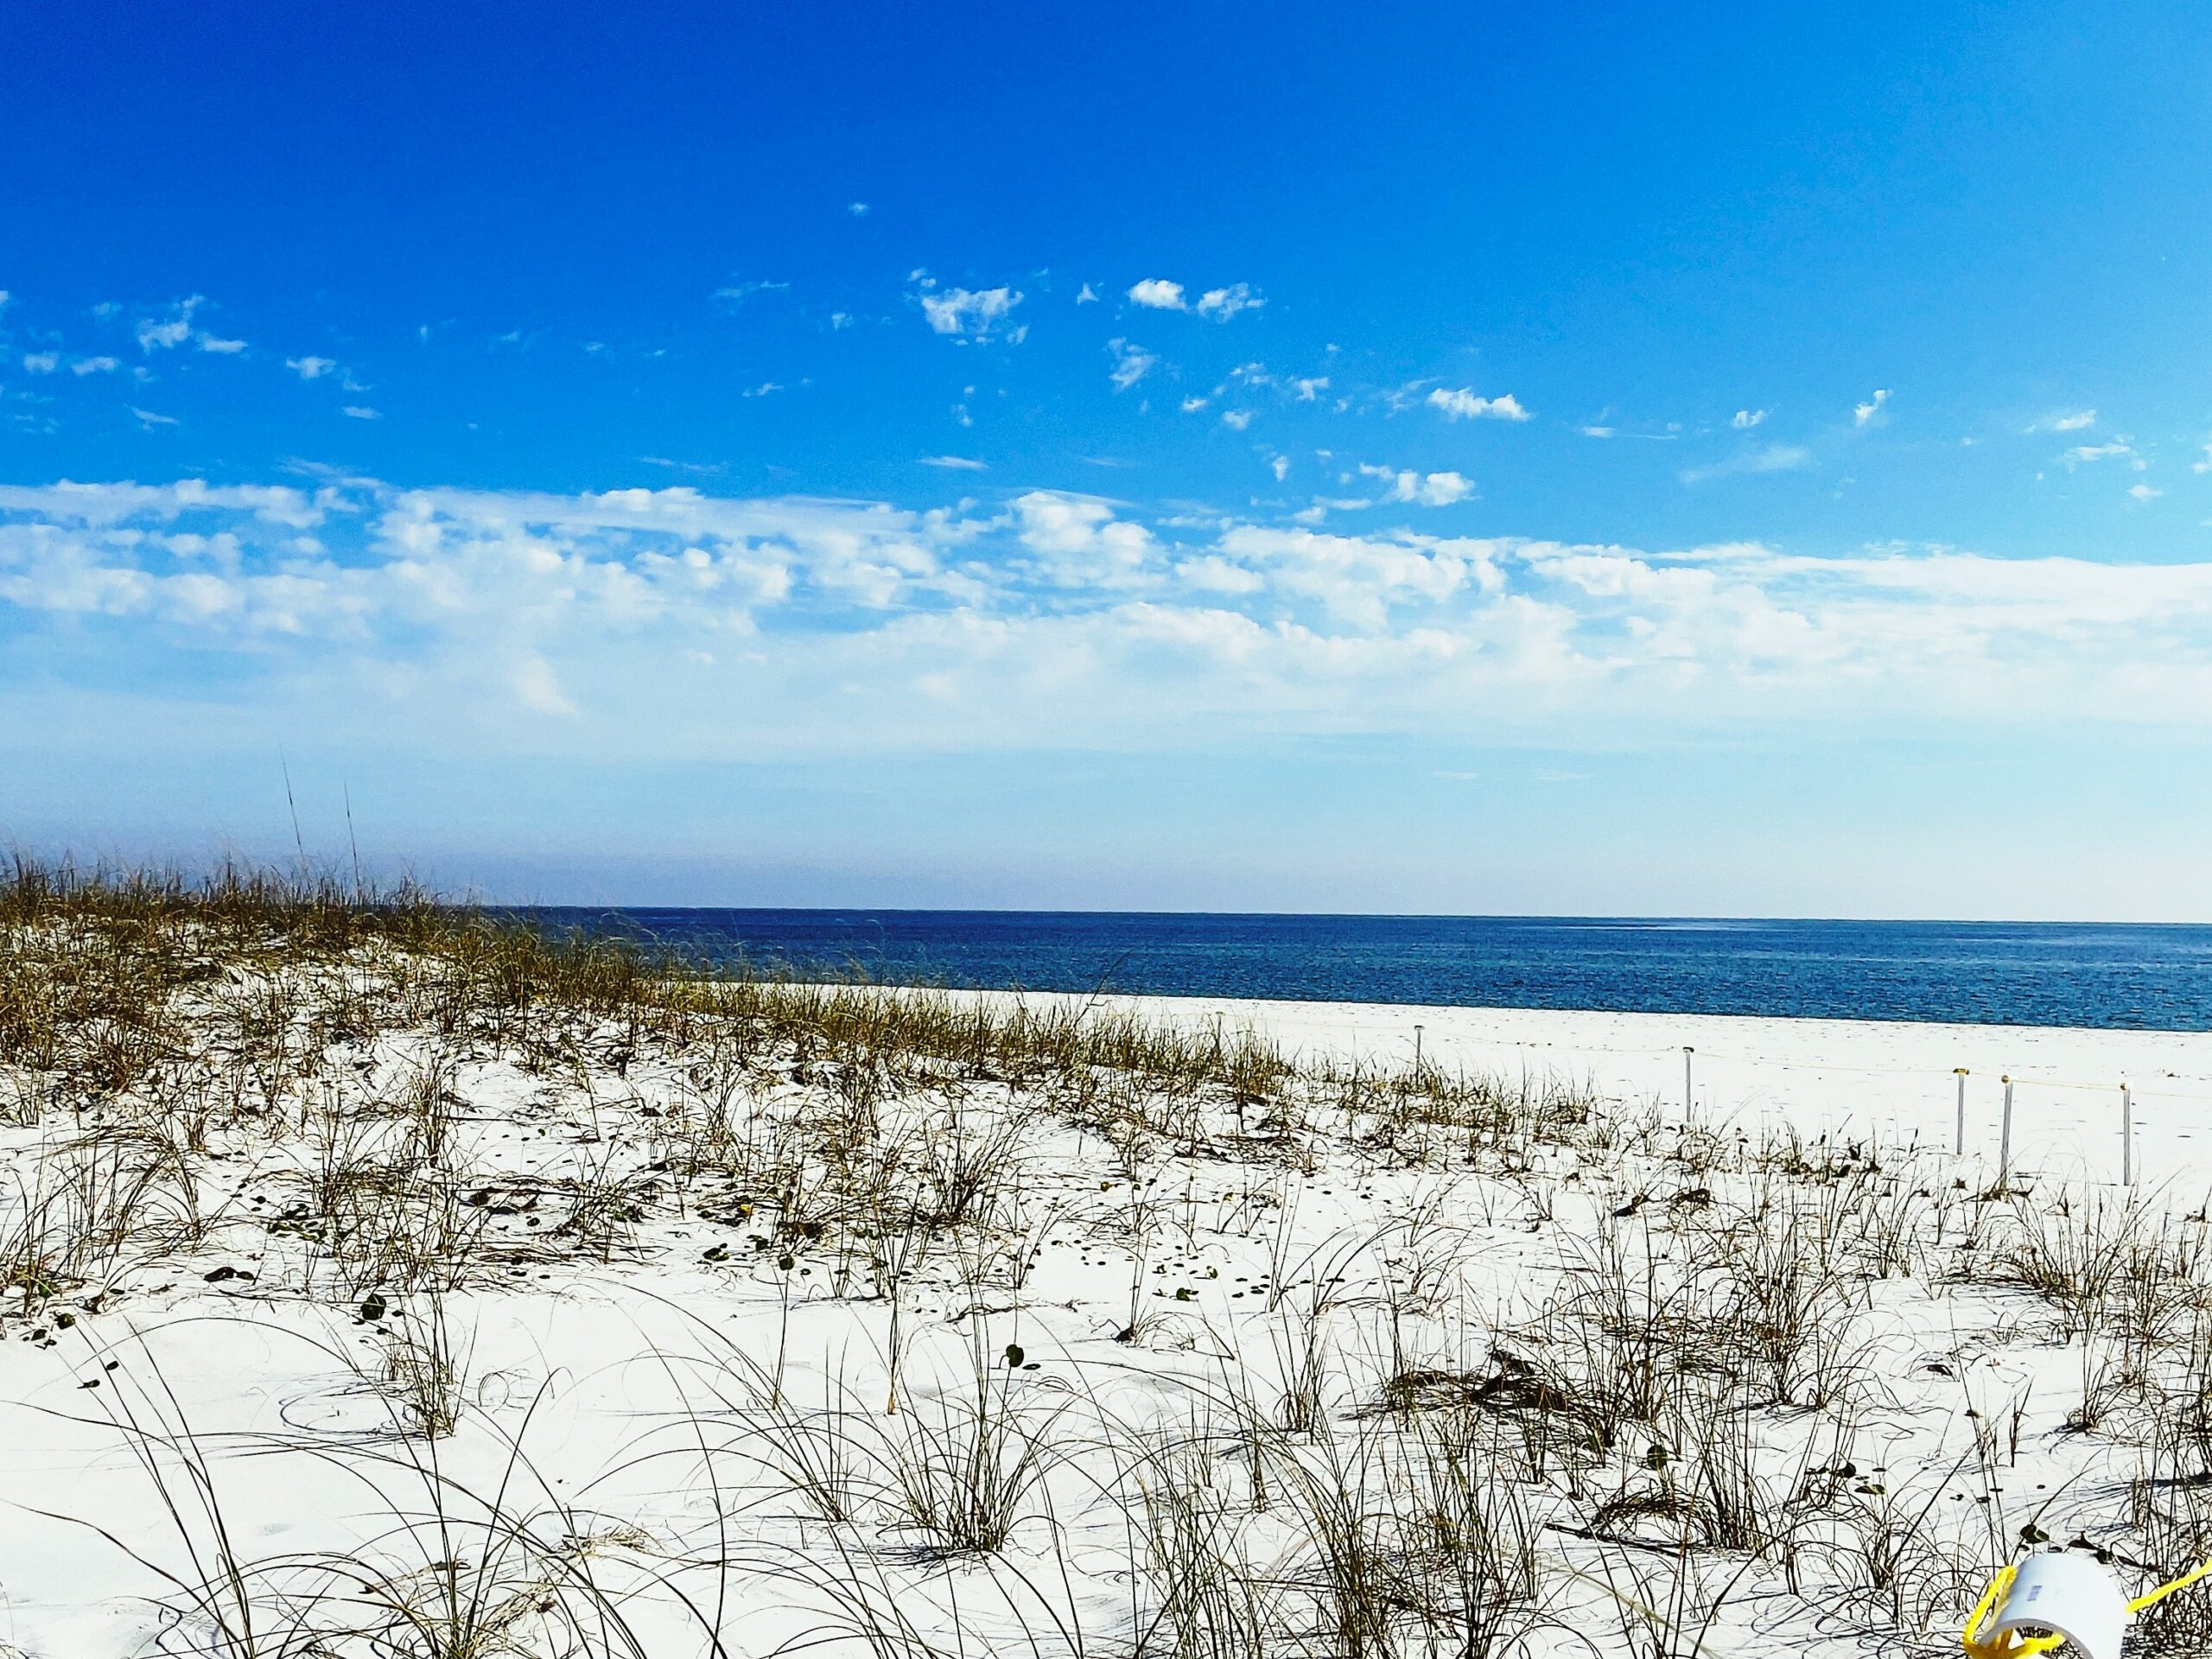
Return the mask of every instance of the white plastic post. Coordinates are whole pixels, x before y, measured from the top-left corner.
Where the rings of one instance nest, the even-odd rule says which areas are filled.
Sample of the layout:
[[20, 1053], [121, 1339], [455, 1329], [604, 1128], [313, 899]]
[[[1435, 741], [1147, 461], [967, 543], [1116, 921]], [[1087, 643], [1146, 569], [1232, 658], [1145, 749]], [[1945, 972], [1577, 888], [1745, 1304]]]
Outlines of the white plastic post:
[[2131, 1087], [2124, 1082], [2120, 1086], [2122, 1103], [2123, 1154], [2122, 1182], [2123, 1186], [2132, 1186], [2134, 1182], [2134, 1166], [2133, 1148], [2134, 1131]]
[[2013, 1084], [2007, 1073], [2000, 1077], [2004, 1086], [1998, 1182], [2001, 1188], [2009, 1178], [2009, 1158], [2012, 1122]]
[[1955, 1155], [1963, 1155], [1966, 1129], [1966, 1089], [1969, 1069], [1962, 1066], [1954, 1070], [1957, 1080], [1955, 1145]]
[[1686, 1120], [1692, 1116], [1694, 1101], [1692, 1069], [1694, 1049], [1691, 1046], [1684, 1046], [1684, 1116]]
[[1415, 1052], [1414, 1062], [1414, 1070], [1417, 1075], [1421, 1072], [1422, 1065], [1423, 1027], [1417, 1023], [1414, 1027]]

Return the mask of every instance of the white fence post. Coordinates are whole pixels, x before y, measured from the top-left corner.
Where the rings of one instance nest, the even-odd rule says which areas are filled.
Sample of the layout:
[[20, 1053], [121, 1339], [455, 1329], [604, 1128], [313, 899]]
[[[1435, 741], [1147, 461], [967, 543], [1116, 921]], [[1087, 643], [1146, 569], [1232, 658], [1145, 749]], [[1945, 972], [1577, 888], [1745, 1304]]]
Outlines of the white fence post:
[[1692, 1068], [1694, 1048], [1690, 1046], [1684, 1046], [1684, 1116], [1686, 1121], [1692, 1116], [1694, 1101]]
[[2131, 1087], [2124, 1082], [2120, 1086], [2122, 1103], [2123, 1152], [2122, 1186], [2132, 1186], [2134, 1183], [2134, 1129]]
[[1970, 1069], [1961, 1066], [1954, 1069], [1956, 1078], [1956, 1095], [1955, 1155], [1963, 1155], [1965, 1146], [1966, 1125], [1966, 1088]]
[[2013, 1085], [2008, 1073], [2000, 1077], [2003, 1084], [2003, 1102], [2000, 1133], [1999, 1163], [1998, 1186], [2003, 1188], [2009, 1179], [2009, 1162], [2012, 1122]]

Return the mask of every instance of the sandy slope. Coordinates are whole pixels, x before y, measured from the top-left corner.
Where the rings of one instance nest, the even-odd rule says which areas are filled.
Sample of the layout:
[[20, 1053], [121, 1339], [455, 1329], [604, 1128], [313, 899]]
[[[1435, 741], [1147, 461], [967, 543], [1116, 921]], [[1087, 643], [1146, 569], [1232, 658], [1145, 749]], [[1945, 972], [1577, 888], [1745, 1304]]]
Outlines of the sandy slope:
[[[500, 1480], [512, 1438], [527, 1448], [529, 1507], [578, 1505], [554, 1526], [610, 1585], [645, 1585], [677, 1562], [735, 1554], [754, 1564], [730, 1584], [685, 1567], [693, 1594], [729, 1593], [718, 1619], [730, 1654], [761, 1655], [821, 1630], [820, 1573], [849, 1547], [940, 1652], [1020, 1650], [1054, 1619], [1123, 1631], [1148, 1590], [1125, 1507], [1101, 1500], [1118, 1459], [1226, 1389], [1268, 1401], [1287, 1390], [1299, 1329], [1327, 1329], [1332, 1411], [1355, 1435], [1383, 1380], [1411, 1362], [1472, 1375], [1491, 1365], [1494, 1336], [1537, 1319], [1562, 1265], [1605, 1230], [1756, 1185], [1756, 1173], [1673, 1158], [1554, 1148], [1503, 1174], [1330, 1146], [1311, 1168], [1154, 1153], [1140, 1181], [1103, 1135], [1039, 1119], [1005, 1220], [935, 1248], [904, 1291], [909, 1412], [887, 1418], [889, 1308], [871, 1287], [836, 1298], [827, 1246], [780, 1269], [752, 1217], [718, 1212], [712, 1181], [647, 1215], [602, 1262], [563, 1255], [532, 1217], [493, 1205], [487, 1268], [445, 1301], [462, 1342], [467, 1421], [435, 1446], [440, 1466], [480, 1492]], [[382, 1370], [405, 1327], [315, 1289], [317, 1264], [296, 1239], [218, 1225], [197, 1250], [135, 1262], [95, 1313], [6, 1321], [0, 1375], [0, 1640], [37, 1659], [117, 1659], [189, 1643], [150, 1602], [167, 1594], [159, 1571], [199, 1573], [105, 1413], [164, 1415], [201, 1433], [242, 1555], [330, 1550], [365, 1561], [436, 1559], [441, 1544], [404, 1534], [395, 1516], [421, 1508], [420, 1442], [395, 1432]], [[1419, 1024], [1425, 1058], [1472, 1070], [1592, 1079], [1602, 1096], [1679, 1109], [1683, 1045], [1693, 1046], [1699, 1122], [1948, 1146], [1956, 1065], [1970, 1066], [1970, 1130], [1985, 1149], [1994, 1138], [1999, 1072], [2017, 1076], [2016, 1162], [2116, 1173], [2118, 1080], [2138, 1084], [2145, 1164], [2154, 1180], [2203, 1180], [2199, 1146], [2212, 1138], [2212, 1036], [1576, 1013], [1156, 1000], [1133, 1007], [1195, 1027], [1250, 1026], [1302, 1051], [1404, 1067]], [[1847, 1452], [1886, 1483], [1840, 1500], [1862, 1520], [1898, 1492], [1936, 1506], [1926, 1547], [1966, 1577], [2030, 1514], [2064, 1527], [2115, 1524], [2130, 1446], [2067, 1428], [2088, 1367], [2018, 1292], [1883, 1274], [1847, 1290], [1826, 1363], [1862, 1369], [1847, 1407], [1787, 1407], [1761, 1430], [1776, 1481]], [[719, 1520], [696, 1450], [700, 1421], [759, 1446], [717, 1395], [746, 1364], [779, 1366], [791, 1396], [882, 1447], [974, 1386], [976, 1357], [1058, 1455], [1003, 1556], [949, 1564], [922, 1550], [906, 1500], [875, 1496], [853, 1527], [830, 1527], [738, 1452], [715, 1465], [743, 1502]], [[611, 1160], [652, 1170], [683, 1100], [683, 1070], [650, 1060], [561, 1079], [486, 1048], [457, 1061], [449, 1084], [468, 1109], [460, 1160], [494, 1197], [543, 1188]], [[1802, 1596], [1763, 1567], [1736, 1586], [1717, 1626], [1732, 1654], [1845, 1654], [1888, 1643], [1838, 1557], [1814, 1561]], [[1603, 1552], [1547, 1534], [1560, 1625], [1537, 1632], [1538, 1653], [1626, 1652], [1616, 1609], [1589, 1587]], [[208, 1154], [211, 1197], [273, 1212], [296, 1187], [307, 1154], [243, 1144]], [[703, 1652], [697, 1618], [650, 1594], [627, 1605], [655, 1659]], [[1221, 1525], [1265, 1565], [1305, 1549], [1283, 1503]], [[420, 1039], [393, 1033], [359, 1058], [360, 1085], [421, 1063]], [[1982, 1182], [1988, 1166], [1936, 1157], [1902, 1178], [1937, 1194]], [[2005, 1420], [2016, 1446], [2003, 1469], [1967, 1463], [1976, 1427]], [[0, 1137], [19, 1185], [53, 1145], [22, 1129]], [[1643, 1481], [1642, 1432], [1586, 1481]], [[1344, 1281], [1306, 1328], [1289, 1313], [1335, 1274]], [[800, 1085], [767, 1078], [756, 1090], [765, 1108], [796, 1101]], [[112, 1541], [35, 1510], [97, 1523], [146, 1559], [136, 1565]], [[1006, 1345], [1020, 1345], [1031, 1370], [1005, 1369]], [[848, 1630], [827, 1651], [869, 1650]]]

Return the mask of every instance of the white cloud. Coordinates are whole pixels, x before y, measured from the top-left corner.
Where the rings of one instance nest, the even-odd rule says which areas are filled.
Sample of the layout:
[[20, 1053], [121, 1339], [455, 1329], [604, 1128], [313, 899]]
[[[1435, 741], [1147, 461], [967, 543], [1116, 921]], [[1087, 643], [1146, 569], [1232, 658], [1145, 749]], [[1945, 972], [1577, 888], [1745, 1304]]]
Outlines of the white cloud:
[[2074, 432], [2091, 428], [2097, 423], [2097, 412], [2094, 408], [2069, 413], [2055, 413], [2030, 424], [2024, 430], [2029, 434]]
[[54, 372], [60, 361], [59, 353], [50, 351], [42, 353], [25, 353], [22, 359], [22, 365], [26, 372], [33, 374], [49, 374]]
[[129, 410], [141, 423], [143, 428], [168, 427], [179, 426], [180, 423], [176, 417], [131, 406]]
[[203, 332], [197, 335], [195, 342], [199, 350], [203, 353], [223, 355], [237, 355], [245, 351], [248, 343], [241, 339], [221, 338]]
[[2139, 483], [2130, 487], [2127, 493], [2139, 502], [2146, 502], [2163, 496], [2164, 491], [2144, 483]]
[[1117, 338], [1107, 342], [1107, 349], [1115, 359], [1109, 378], [1116, 391], [1127, 391], [1143, 378], [1158, 362], [1155, 355], [1122, 339]]
[[[1918, 731], [1940, 720], [2043, 732], [2052, 720], [2103, 721], [2189, 734], [2212, 730], [2212, 561], [2133, 563], [1897, 546], [1815, 558], [1753, 543], [1670, 550], [1390, 533], [1343, 535], [1194, 512], [1146, 519], [1101, 497], [1030, 490], [1003, 508], [957, 505], [923, 512], [861, 503], [712, 498], [683, 487], [575, 495], [398, 488], [353, 479], [301, 487], [174, 483], [0, 486], [0, 608], [16, 633], [52, 627], [70, 650], [45, 657], [102, 697], [128, 685], [137, 730], [205, 729], [212, 714], [254, 739], [310, 719], [335, 742], [502, 746], [521, 730], [560, 730], [561, 753], [702, 758], [973, 747], [1218, 744], [1257, 733], [1413, 732], [1492, 741], [1517, 731], [1715, 731], [1844, 721]], [[223, 674], [182, 671], [163, 641], [230, 657]]]
[[552, 665], [534, 652], [526, 652], [521, 655], [512, 669], [512, 681], [518, 702], [524, 708], [538, 713], [572, 717], [581, 712], [563, 690]]
[[2101, 443], [2078, 445], [2066, 450], [2062, 458], [2069, 465], [2097, 462], [2107, 460], [2136, 458], [2137, 454], [2128, 438], [2122, 436]]
[[865, 201], [855, 200], [848, 204], [847, 211], [852, 217], [864, 217], [871, 211], [870, 204]]
[[1179, 311], [1186, 308], [1182, 284], [1163, 278], [1147, 278], [1135, 283], [1127, 292], [1128, 299], [1137, 305], [1152, 308]]
[[713, 297], [734, 306], [740, 306], [756, 295], [787, 291], [791, 284], [787, 281], [749, 280], [734, 283], [714, 290]]
[[1770, 411], [1764, 409], [1753, 410], [1739, 409], [1732, 418], [1731, 424], [1737, 430], [1750, 430], [1762, 424], [1768, 417]]
[[1608, 425], [1588, 424], [1577, 429], [1583, 436], [1599, 439], [1609, 439], [1616, 436], [1618, 429]]
[[314, 381], [335, 372], [340, 365], [333, 359], [314, 354], [285, 359], [285, 365], [304, 381]]
[[771, 396], [785, 389], [783, 385], [771, 380], [760, 383], [754, 386], [742, 390], [740, 394], [742, 398], [755, 398]]
[[1059, 587], [1126, 585], [1141, 576], [1155, 546], [1151, 532], [1142, 526], [1118, 519], [1112, 505], [1096, 498], [1061, 492], [1031, 491], [1013, 502], [1021, 544], [1039, 557], [1038, 567], [1046, 579]]
[[[991, 337], [1025, 297], [1022, 294], [1006, 286], [976, 291], [957, 287], [938, 292], [924, 290], [918, 296], [930, 328], [938, 334], [979, 340]], [[1018, 341], [1027, 330], [1005, 330], [1007, 337]]]
[[1226, 321], [1245, 310], [1257, 308], [1264, 305], [1265, 300], [1255, 293], [1248, 283], [1239, 283], [1227, 287], [1206, 290], [1198, 300], [1196, 308], [1200, 315], [1218, 321]]
[[1280, 483], [1287, 480], [1291, 467], [1291, 462], [1288, 457], [1279, 454], [1271, 458], [1268, 464], [1276, 481]]
[[1080, 287], [1075, 301], [1076, 304], [1099, 302], [1100, 296], [1090, 283], [1085, 282]]
[[2212, 442], [2209, 442], [2202, 446], [2202, 458], [2192, 464], [2192, 472], [2200, 474], [2212, 473]]
[[1221, 423], [1233, 430], [1241, 432], [1249, 428], [1253, 416], [1251, 410], [1241, 409], [1230, 409], [1224, 411], [1220, 417]]
[[1298, 402], [1315, 402], [1319, 392], [1328, 390], [1332, 382], [1327, 376], [1294, 379], [1292, 383]]
[[79, 377], [115, 372], [120, 365], [118, 359], [111, 355], [94, 355], [74, 359], [70, 365], [72, 374]]
[[1465, 388], [1450, 389], [1437, 387], [1427, 394], [1427, 402], [1451, 420], [1484, 418], [1524, 422], [1532, 416], [1511, 393], [1495, 397], [1480, 397]]
[[1854, 406], [1853, 414], [1854, 426], [1862, 429], [1873, 423], [1881, 413], [1891, 396], [1890, 390], [1879, 389], [1874, 391], [1868, 401]]
[[1466, 499], [1473, 493], [1472, 483], [1455, 470], [1426, 474], [1364, 463], [1357, 468], [1361, 474], [1383, 481], [1388, 500], [1433, 506], [1449, 505]]
[[347, 417], [358, 420], [374, 421], [383, 418], [380, 411], [372, 407], [359, 405], [344, 405], [340, 412]]
[[1209, 397], [1198, 395], [1192, 395], [1184, 397], [1179, 405], [1180, 411], [1185, 413], [1196, 412], [1208, 407], [1211, 402]]
[[194, 296], [174, 304], [163, 316], [142, 318], [137, 325], [136, 339], [143, 352], [173, 348], [184, 343], [193, 334], [193, 317], [199, 307], [205, 303], [204, 296]]
[[1773, 444], [1742, 452], [1718, 462], [1683, 470], [1677, 475], [1684, 485], [1694, 485], [1713, 478], [1745, 474], [1759, 474], [1798, 470], [1810, 466], [1813, 458], [1809, 451], [1800, 445]]
[[936, 468], [949, 470], [976, 471], [988, 470], [987, 463], [976, 459], [950, 454], [921, 457], [920, 464]]

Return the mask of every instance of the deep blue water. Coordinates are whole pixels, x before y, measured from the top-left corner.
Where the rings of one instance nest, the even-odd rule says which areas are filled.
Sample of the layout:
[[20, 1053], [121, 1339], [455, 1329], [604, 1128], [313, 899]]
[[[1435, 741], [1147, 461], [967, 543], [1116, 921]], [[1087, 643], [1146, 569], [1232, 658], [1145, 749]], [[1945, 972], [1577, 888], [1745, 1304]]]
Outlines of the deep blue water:
[[987, 912], [550, 908], [532, 912], [549, 925], [642, 936], [697, 957], [779, 971], [914, 983], [1186, 995], [2212, 1030], [2212, 926], [1751, 920], [1370, 917]]

